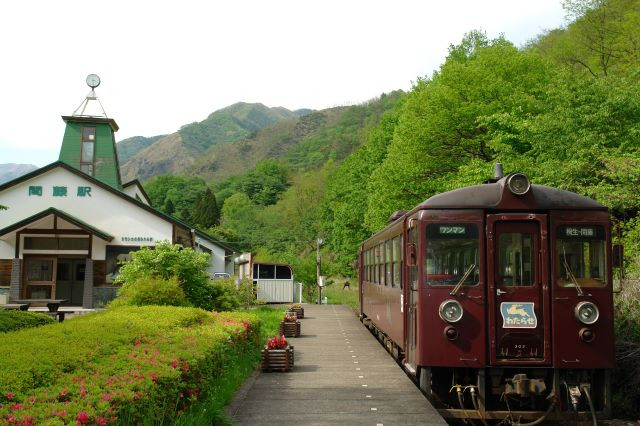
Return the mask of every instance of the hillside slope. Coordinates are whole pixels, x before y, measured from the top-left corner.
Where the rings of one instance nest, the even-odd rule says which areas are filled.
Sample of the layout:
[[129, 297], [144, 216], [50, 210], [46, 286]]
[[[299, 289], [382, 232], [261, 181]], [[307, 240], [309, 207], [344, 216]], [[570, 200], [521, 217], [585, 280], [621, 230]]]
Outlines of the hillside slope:
[[228, 143], [249, 137], [257, 131], [279, 121], [298, 117], [311, 111], [303, 110], [291, 111], [283, 107], [270, 108], [258, 103], [251, 104], [240, 102], [214, 112], [201, 122], [193, 123], [183, 126], [178, 132], [159, 138], [145, 148], [140, 150], [125, 161], [121, 161], [121, 172], [125, 181], [137, 178], [143, 180], [162, 174], [171, 173], [181, 173], [185, 168], [190, 166], [202, 153], [214, 146]]

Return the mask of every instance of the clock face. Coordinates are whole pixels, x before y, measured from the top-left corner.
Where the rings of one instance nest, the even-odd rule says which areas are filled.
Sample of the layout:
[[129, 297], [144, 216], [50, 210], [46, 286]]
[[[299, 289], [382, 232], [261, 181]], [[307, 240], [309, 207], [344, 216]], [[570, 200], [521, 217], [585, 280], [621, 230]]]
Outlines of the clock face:
[[91, 87], [91, 88], [95, 88], [99, 86], [100, 82], [100, 79], [98, 75], [96, 74], [91, 74], [87, 76], [86, 81], [87, 85]]

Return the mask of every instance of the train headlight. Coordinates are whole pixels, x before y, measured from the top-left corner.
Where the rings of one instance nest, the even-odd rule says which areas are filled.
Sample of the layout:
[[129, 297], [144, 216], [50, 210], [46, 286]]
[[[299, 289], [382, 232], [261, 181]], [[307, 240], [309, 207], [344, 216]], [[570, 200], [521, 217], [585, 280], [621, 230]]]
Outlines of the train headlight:
[[463, 315], [463, 309], [459, 302], [455, 300], [449, 299], [442, 302], [439, 308], [439, 315], [441, 319], [445, 321], [450, 323], [454, 323], [459, 322]]
[[588, 325], [593, 324], [598, 320], [599, 316], [599, 311], [597, 307], [594, 303], [584, 301], [577, 304], [575, 308], [575, 315], [578, 320], [584, 324]]
[[529, 191], [531, 186], [527, 176], [521, 173], [515, 173], [508, 176], [506, 183], [507, 187], [513, 194], [518, 195], [524, 195]]

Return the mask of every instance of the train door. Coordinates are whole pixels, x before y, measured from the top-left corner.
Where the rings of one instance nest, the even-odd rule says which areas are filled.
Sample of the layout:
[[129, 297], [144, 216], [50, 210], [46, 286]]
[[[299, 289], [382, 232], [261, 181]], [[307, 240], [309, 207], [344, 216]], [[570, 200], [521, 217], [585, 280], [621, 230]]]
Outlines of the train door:
[[407, 263], [407, 285], [405, 286], [407, 295], [406, 324], [406, 333], [405, 354], [406, 352], [405, 363], [406, 367], [415, 375], [416, 368], [417, 324], [417, 312], [416, 307], [418, 298], [419, 280], [419, 268], [418, 261], [419, 243], [417, 222], [414, 218], [409, 220], [409, 229], [407, 235], [407, 251], [406, 255]]
[[535, 214], [502, 214], [487, 216], [488, 273], [490, 344], [490, 355], [492, 364], [547, 364], [550, 360], [550, 323], [548, 303], [548, 261], [547, 216]]

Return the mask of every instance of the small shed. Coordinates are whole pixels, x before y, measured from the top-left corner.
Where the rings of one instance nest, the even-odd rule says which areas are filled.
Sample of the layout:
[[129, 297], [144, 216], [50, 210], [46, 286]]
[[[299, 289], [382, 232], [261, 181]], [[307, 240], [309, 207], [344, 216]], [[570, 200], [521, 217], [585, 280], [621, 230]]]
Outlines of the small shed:
[[257, 299], [269, 303], [299, 303], [302, 299], [302, 287], [300, 283], [295, 283], [293, 271], [290, 265], [284, 263], [264, 262], [255, 262], [251, 253], [244, 253], [236, 259], [239, 267], [238, 272], [239, 279], [247, 278], [251, 278], [256, 288]]

